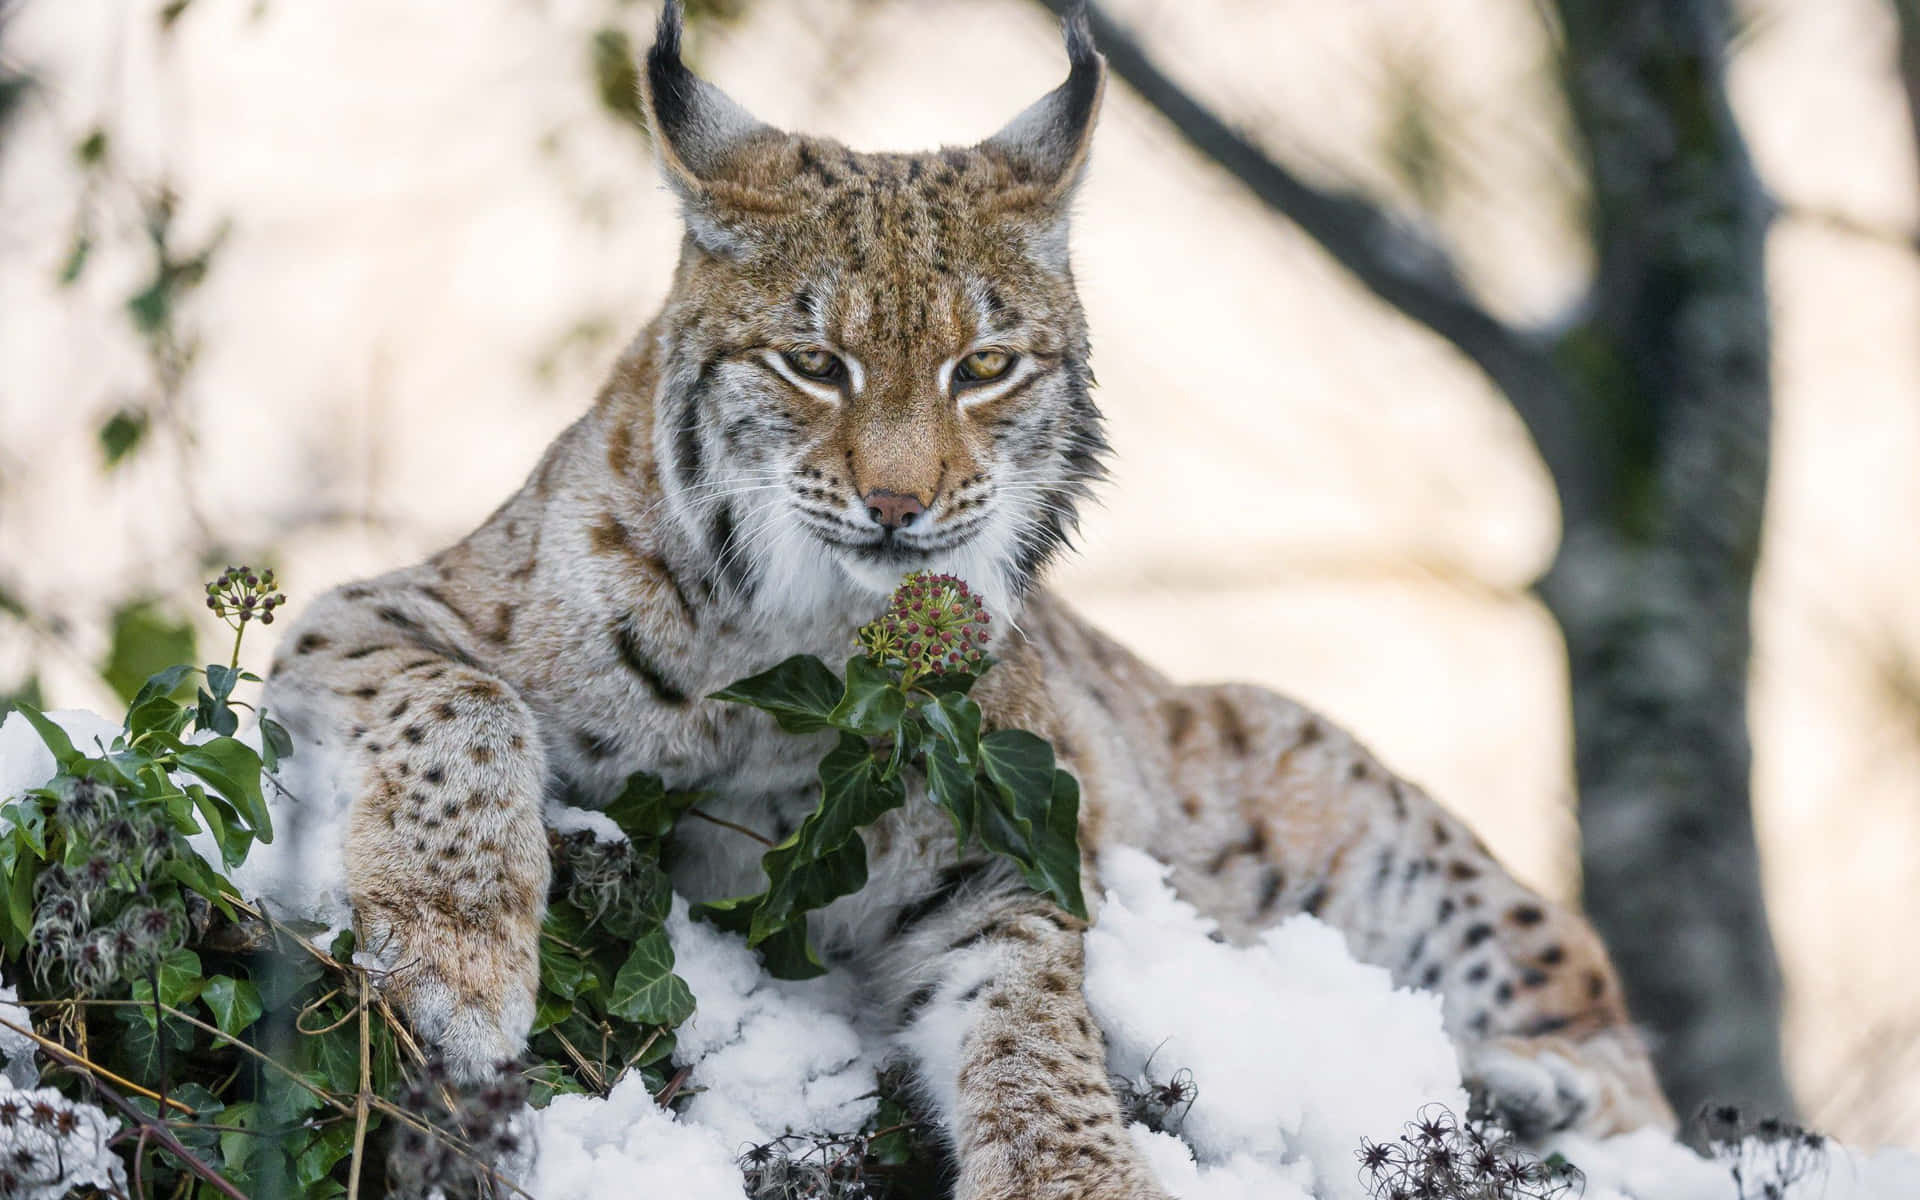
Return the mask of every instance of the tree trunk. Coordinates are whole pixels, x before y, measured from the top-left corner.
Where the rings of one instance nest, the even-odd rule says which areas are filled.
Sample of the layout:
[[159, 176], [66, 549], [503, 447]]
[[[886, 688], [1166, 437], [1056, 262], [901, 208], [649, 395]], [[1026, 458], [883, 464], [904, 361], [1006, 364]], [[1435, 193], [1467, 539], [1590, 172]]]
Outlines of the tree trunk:
[[1712, 1099], [1788, 1116], [1793, 1108], [1779, 1053], [1780, 977], [1767, 921], [1751, 812], [1747, 705], [1751, 591], [1762, 526], [1770, 431], [1769, 333], [1764, 252], [1768, 208], [1725, 97], [1723, 73], [1730, 17], [1723, 0], [1559, 0], [1566, 91], [1588, 165], [1598, 274], [1589, 314], [1556, 347], [1598, 482], [1593, 505], [1567, 508], [1562, 549], [1539, 590], [1565, 632], [1572, 683], [1585, 907], [1618, 961], [1636, 1017], [1652, 1031], [1661, 1078], [1683, 1116]]

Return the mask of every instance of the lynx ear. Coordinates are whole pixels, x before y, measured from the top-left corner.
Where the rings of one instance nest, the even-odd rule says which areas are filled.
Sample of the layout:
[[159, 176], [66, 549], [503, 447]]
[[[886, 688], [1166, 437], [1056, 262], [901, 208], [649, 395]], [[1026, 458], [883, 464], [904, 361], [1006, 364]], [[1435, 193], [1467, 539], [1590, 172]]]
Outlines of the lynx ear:
[[1026, 109], [981, 146], [1004, 155], [1029, 184], [1039, 189], [1044, 202], [1055, 203], [1068, 197], [1083, 174], [1104, 87], [1105, 62], [1095, 49], [1084, 2], [1075, 5], [1063, 19], [1064, 36], [1071, 69], [1065, 82]]
[[748, 147], [785, 136], [758, 120], [718, 88], [696, 77], [681, 61], [683, 16], [681, 0], [666, 0], [641, 80], [641, 101], [661, 170], [680, 199], [690, 231], [707, 248], [719, 254], [731, 249], [736, 236], [719, 212], [715, 191], [738, 181]]

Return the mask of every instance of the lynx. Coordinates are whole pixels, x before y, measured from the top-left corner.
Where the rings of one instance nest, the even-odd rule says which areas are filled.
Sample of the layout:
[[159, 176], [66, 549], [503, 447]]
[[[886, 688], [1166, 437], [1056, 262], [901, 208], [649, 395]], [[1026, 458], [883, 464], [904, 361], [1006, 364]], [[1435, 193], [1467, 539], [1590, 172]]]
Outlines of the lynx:
[[[1106, 451], [1068, 252], [1068, 203], [1086, 164], [1106, 71], [1082, 17], [1065, 23], [1069, 77], [982, 144], [919, 154], [867, 153], [765, 126], [682, 65], [679, 4], [668, 4], [646, 62], [641, 93], [659, 164], [685, 215], [682, 251], [666, 306], [621, 355], [593, 408], [551, 445], [525, 485], [466, 539], [417, 565], [323, 595], [285, 639], [267, 695], [306, 753], [324, 756], [355, 789], [345, 854], [361, 940], [391, 966], [388, 993], [460, 1070], [476, 1074], [521, 1051], [532, 1015], [548, 863], [542, 804], [556, 792], [606, 798], [639, 769], [713, 796], [714, 815], [780, 839], [811, 809], [818, 743], [778, 732], [762, 714], [704, 697], [798, 652], [838, 661], [905, 572], [938, 569], [969, 580], [1005, 632], [977, 694], [992, 723], [1039, 731], [1078, 778], [1089, 897], [1101, 847], [1142, 846], [1169, 866], [1174, 886], [1240, 940], [1293, 913], [1314, 913], [1405, 984], [1437, 991], [1468, 1075], [1521, 1130], [1604, 1133], [1672, 1122], [1602, 946], [1586, 923], [1518, 886], [1462, 824], [1321, 717], [1251, 686], [1177, 687], [1065, 607], [1040, 582], [1068, 539]], [[814, 915], [813, 938], [836, 968], [859, 973], [954, 1151], [961, 1200], [1162, 1196], [1126, 1134], [1080, 985], [1083, 926], [991, 863], [963, 855], [932, 805], [908, 804], [869, 830], [870, 886]], [[675, 886], [696, 900], [757, 891], [758, 846], [701, 822], [675, 836]]]

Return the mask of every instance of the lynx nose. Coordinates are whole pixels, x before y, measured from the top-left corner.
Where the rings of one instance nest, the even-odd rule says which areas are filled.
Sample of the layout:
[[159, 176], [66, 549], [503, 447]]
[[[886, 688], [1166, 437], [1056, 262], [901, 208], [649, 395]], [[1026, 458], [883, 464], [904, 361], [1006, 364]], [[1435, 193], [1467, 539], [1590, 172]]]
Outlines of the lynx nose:
[[916, 496], [884, 489], [876, 489], [867, 493], [863, 499], [867, 507], [869, 517], [890, 531], [911, 525], [918, 515], [925, 511], [925, 507]]

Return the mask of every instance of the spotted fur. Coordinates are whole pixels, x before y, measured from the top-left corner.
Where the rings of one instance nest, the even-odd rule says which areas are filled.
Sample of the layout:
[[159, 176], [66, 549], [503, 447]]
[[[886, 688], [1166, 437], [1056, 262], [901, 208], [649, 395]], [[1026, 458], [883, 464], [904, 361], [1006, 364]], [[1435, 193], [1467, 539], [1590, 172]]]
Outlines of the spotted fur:
[[[1088, 340], [1067, 257], [1067, 205], [1084, 164], [1105, 73], [1081, 19], [1067, 22], [1068, 79], [986, 143], [922, 154], [870, 154], [765, 127], [680, 64], [678, 7], [667, 8], [642, 89], [662, 168], [686, 216], [684, 247], [666, 307], [626, 350], [592, 409], [552, 445], [523, 488], [469, 537], [423, 563], [329, 593], [306, 614], [272, 673], [268, 700], [310, 754], [331, 762], [355, 790], [347, 854], [362, 942], [386, 960], [391, 991], [420, 1030], [471, 1071], [521, 1047], [531, 1017], [547, 871], [541, 808], [555, 794], [604, 800], [637, 769], [713, 794], [713, 815], [779, 838], [810, 808], [819, 741], [780, 735], [762, 715], [703, 697], [797, 652], [843, 658], [855, 629], [908, 569], [951, 570], [973, 582], [1007, 630], [979, 696], [991, 722], [1045, 733], [1083, 784], [1082, 839], [1090, 857], [1107, 844], [1146, 846], [1171, 865], [1174, 885], [1238, 939], [1302, 910], [1339, 926], [1356, 954], [1439, 994], [1468, 1070], [1527, 1128], [1605, 1132], [1670, 1120], [1600, 944], [1584, 922], [1516, 885], [1467, 829], [1328, 723], [1284, 698], [1250, 687], [1177, 688], [1063, 607], [1038, 581], [1066, 541], [1107, 446], [1090, 391]], [[874, 1020], [894, 1029], [956, 1151], [961, 1198], [1160, 1196], [1125, 1135], [1081, 989], [1081, 927], [991, 863], [959, 859], [943, 818], [912, 804], [869, 831], [870, 885], [815, 917], [814, 934], [836, 964], [867, 976]], [[695, 898], [753, 890], [760, 847], [721, 826], [693, 821], [677, 837], [676, 886]], [[1013, 358], [1002, 378], [968, 383], [958, 363], [985, 345]]]

